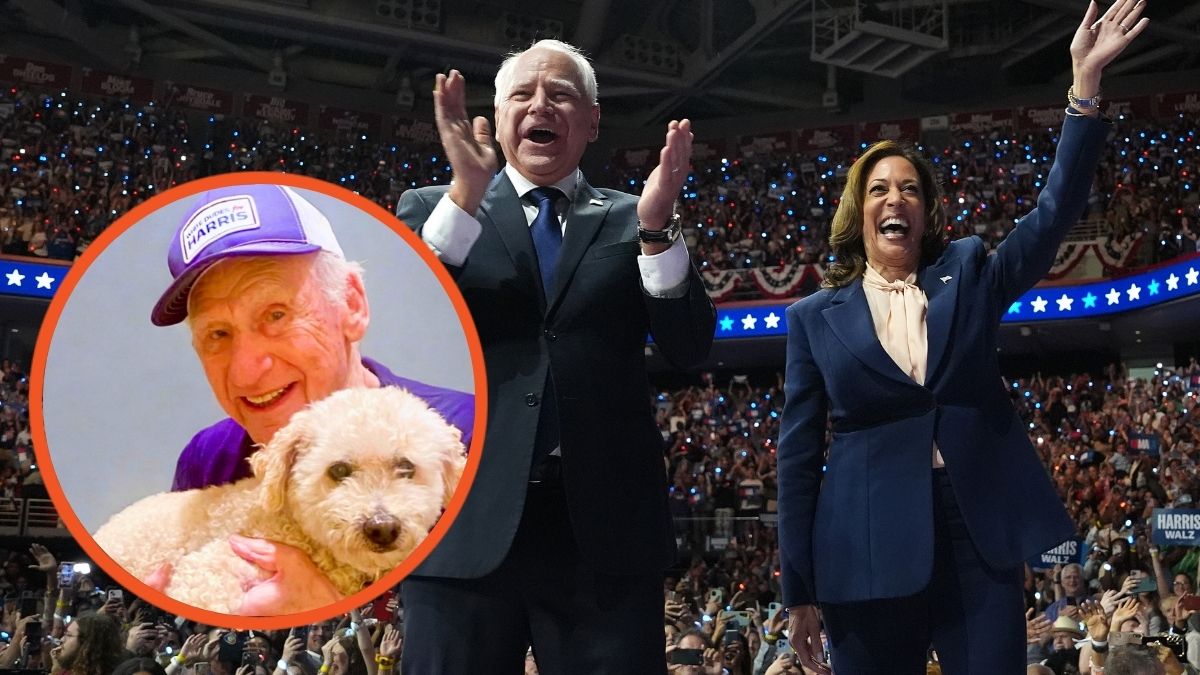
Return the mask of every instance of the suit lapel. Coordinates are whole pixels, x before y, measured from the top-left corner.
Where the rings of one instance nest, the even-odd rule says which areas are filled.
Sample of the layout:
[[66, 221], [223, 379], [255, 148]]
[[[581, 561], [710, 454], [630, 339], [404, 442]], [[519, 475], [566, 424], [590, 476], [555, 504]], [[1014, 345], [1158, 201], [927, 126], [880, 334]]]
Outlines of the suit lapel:
[[611, 206], [607, 197], [593, 188], [581, 176], [568, 217], [553, 290], [547, 294], [548, 301], [548, 314], [554, 312], [561, 300], [584, 254], [597, 235]]
[[537, 258], [521, 201], [505, 172], [501, 170], [492, 181], [479, 209], [481, 224], [485, 227], [491, 226], [499, 235], [510, 257], [515, 268], [523, 279], [528, 282], [533, 294], [537, 296], [542, 310], [546, 308], [540, 292]]
[[831, 306], [821, 311], [830, 328], [851, 354], [868, 367], [900, 383], [916, 386], [909, 376], [902, 371], [885, 351], [876, 333], [860, 277], [836, 292], [831, 301]]
[[926, 384], [931, 382], [947, 351], [955, 313], [961, 272], [961, 263], [958, 259], [947, 256], [941, 262], [925, 269], [919, 276], [918, 284], [925, 292], [928, 302], [928, 309], [926, 317], [928, 348], [926, 372]]

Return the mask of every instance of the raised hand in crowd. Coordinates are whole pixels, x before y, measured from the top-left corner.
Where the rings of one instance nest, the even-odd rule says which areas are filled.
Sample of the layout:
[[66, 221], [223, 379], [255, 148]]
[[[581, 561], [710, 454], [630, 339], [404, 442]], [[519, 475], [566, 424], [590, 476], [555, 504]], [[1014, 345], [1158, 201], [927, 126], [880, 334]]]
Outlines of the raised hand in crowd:
[[1139, 618], [1140, 607], [1137, 598], [1131, 597], [1123, 600], [1118, 604], [1112, 616], [1110, 624], [1110, 632], [1122, 631], [1122, 625], [1127, 621]]
[[795, 654], [789, 651], [778, 653], [763, 675], [798, 675], [802, 672], [800, 666], [795, 663]]
[[1035, 609], [1029, 608], [1026, 612], [1026, 626], [1027, 644], [1039, 644], [1048, 640], [1050, 636], [1050, 631], [1053, 624], [1044, 614], [1033, 615]]

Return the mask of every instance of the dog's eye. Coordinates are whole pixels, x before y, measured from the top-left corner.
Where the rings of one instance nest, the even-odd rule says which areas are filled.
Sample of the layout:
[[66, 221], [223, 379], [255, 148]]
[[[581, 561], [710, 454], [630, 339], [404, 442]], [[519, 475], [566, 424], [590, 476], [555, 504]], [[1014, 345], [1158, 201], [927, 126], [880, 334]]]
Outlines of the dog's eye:
[[327, 470], [328, 476], [335, 481], [339, 482], [347, 478], [353, 473], [353, 469], [349, 464], [342, 462], [338, 462], [331, 465]]
[[413, 463], [406, 459], [401, 459], [396, 465], [396, 473], [399, 478], [408, 479], [413, 478], [415, 471], [415, 467]]

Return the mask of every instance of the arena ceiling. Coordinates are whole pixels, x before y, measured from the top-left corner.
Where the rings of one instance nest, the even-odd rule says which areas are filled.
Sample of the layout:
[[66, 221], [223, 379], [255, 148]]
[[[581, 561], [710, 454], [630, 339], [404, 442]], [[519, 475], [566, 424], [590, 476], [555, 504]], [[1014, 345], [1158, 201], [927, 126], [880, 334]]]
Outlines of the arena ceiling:
[[[0, 51], [50, 50], [75, 62], [166, 79], [200, 72], [221, 73], [236, 86], [274, 90], [303, 98], [305, 91], [345, 92], [360, 101], [367, 96], [377, 109], [428, 115], [433, 74], [455, 67], [467, 74], [473, 106], [484, 112], [490, 107], [490, 80], [503, 54], [538, 37], [560, 37], [583, 47], [596, 61], [606, 126], [636, 130], [684, 114], [698, 120], [760, 114], [845, 109], [863, 98], [865, 89], [878, 85], [914, 102], [959, 102], [994, 97], [999, 89], [1068, 80], [1067, 46], [1087, 0], [665, 0], [471, 0], [167, 0], [0, 0]], [[1110, 73], [1131, 76], [1200, 69], [1200, 4], [1192, 0], [1151, 0], [1146, 12], [1153, 24]]]

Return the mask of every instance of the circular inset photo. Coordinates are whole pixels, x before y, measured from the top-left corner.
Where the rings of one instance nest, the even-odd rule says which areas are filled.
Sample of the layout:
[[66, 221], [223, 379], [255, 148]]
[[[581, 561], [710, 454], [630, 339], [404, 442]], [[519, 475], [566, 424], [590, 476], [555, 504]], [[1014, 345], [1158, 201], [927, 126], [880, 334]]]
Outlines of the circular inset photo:
[[380, 207], [342, 188], [310, 178], [274, 173], [237, 173], [195, 181], [148, 200], [111, 226], [73, 267], [50, 305], [34, 354], [30, 417], [39, 464], [61, 517], [85, 550], [116, 582], [176, 614], [212, 625], [261, 629], [311, 623], [362, 605], [411, 572], [438, 542], [464, 501], [478, 462], [486, 412], [482, 349], [464, 301], [446, 270], [420, 238]]

